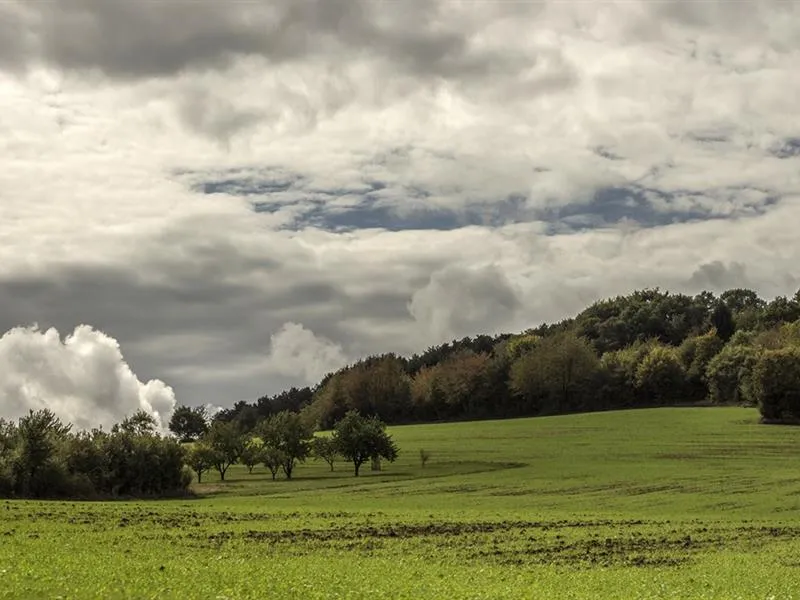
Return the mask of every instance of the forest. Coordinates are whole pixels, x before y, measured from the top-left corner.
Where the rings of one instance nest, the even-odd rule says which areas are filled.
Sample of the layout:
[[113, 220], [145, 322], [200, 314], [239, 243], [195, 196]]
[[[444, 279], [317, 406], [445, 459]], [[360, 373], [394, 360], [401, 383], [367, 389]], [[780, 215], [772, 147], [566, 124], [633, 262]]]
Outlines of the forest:
[[313, 388], [293, 389], [249, 403], [242, 401], [216, 415], [215, 419], [235, 423], [244, 430], [252, 430], [260, 420], [283, 410], [296, 412], [317, 429], [328, 429], [350, 409], [377, 416], [390, 424], [506, 418], [643, 407], [705, 403], [758, 406], [765, 423], [795, 423], [800, 417], [800, 291], [792, 297], [779, 296], [767, 302], [751, 289], [731, 289], [717, 296], [707, 291], [693, 296], [651, 288], [596, 302], [572, 318], [551, 324], [544, 324], [517, 334], [479, 335], [445, 343], [409, 357], [386, 354], [367, 357], [325, 377]]

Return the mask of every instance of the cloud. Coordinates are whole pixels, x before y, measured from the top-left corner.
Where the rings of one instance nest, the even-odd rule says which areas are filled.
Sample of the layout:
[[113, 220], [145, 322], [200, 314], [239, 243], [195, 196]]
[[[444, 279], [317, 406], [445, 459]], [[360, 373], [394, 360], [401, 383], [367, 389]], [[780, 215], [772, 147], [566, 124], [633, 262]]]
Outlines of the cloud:
[[738, 288], [750, 288], [751, 285], [746, 273], [746, 269], [745, 265], [739, 262], [733, 262], [730, 265], [718, 260], [700, 265], [692, 274], [688, 283], [699, 291], [706, 290], [718, 293], [731, 289]]
[[298, 323], [286, 323], [270, 338], [270, 349], [267, 360], [270, 370], [287, 376], [299, 378], [307, 385], [313, 385], [319, 382], [324, 375], [344, 366], [348, 361], [341, 346], [318, 336]]
[[0, 226], [0, 332], [33, 322], [67, 332], [86, 322], [120, 342], [135, 373], [168, 382], [182, 403], [225, 405], [306, 382], [326, 365], [387, 351], [412, 353], [448, 337], [523, 328], [569, 316], [598, 298], [653, 286], [692, 293], [705, 286], [748, 285], [766, 297], [795, 292], [800, 189], [798, 174], [800, 5], [782, 1], [731, 2], [487, 2], [328, 0], [258, 0], [231, 3], [106, 0], [21, 1], [0, 3], [0, 188], [3, 192]]
[[11, 329], [0, 338], [0, 367], [3, 377], [0, 387], [0, 405], [3, 417], [15, 419], [25, 415], [28, 411], [49, 408], [59, 417], [82, 430], [102, 426], [107, 429], [127, 416], [140, 409], [154, 416], [160, 429], [165, 432], [175, 404], [174, 391], [161, 380], [140, 381], [126, 363], [116, 340], [87, 326], [80, 326], [62, 340], [58, 331], [53, 328], [43, 331], [35, 327]]
[[211, 2], [156, 2], [132, 3], [125, 0], [63, 0], [59, 2], [12, 2], [5, 17], [20, 28], [28, 21], [28, 32], [37, 42], [26, 48], [22, 40], [13, 38], [7, 42], [16, 55], [30, 62], [41, 59], [60, 68], [86, 70], [97, 69], [109, 76], [131, 78], [174, 74], [189, 68], [223, 68], [239, 56], [261, 56], [276, 64], [312, 57], [321, 58], [342, 53], [351, 59], [370, 52], [420, 76], [471, 76], [497, 70], [498, 54], [489, 50], [477, 51], [470, 46], [468, 35], [457, 25], [464, 24], [463, 13], [433, 0], [415, 0], [400, 7], [391, 3], [377, 3], [366, 0], [256, 0], [224, 6]]
[[447, 267], [433, 273], [428, 283], [414, 293], [408, 305], [408, 310], [419, 326], [420, 338], [439, 343], [457, 337], [479, 333], [496, 333], [505, 326], [509, 325], [521, 304], [505, 274], [495, 267], [488, 266], [478, 269]]

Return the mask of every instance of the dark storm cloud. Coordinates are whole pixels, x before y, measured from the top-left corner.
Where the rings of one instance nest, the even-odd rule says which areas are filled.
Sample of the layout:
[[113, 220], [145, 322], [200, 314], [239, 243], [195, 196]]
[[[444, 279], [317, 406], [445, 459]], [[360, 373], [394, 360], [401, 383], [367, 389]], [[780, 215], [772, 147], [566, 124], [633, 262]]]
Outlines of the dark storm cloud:
[[37, 43], [29, 44], [21, 33], [0, 38], [6, 59], [29, 62], [41, 58], [53, 65], [67, 69], [96, 69], [111, 77], [132, 78], [171, 75], [187, 69], [224, 67], [236, 56], [261, 56], [275, 63], [280, 63], [343, 51], [349, 55], [380, 56], [406, 71], [423, 76], [465, 76], [482, 75], [499, 68], [492, 52], [473, 54], [464, 31], [440, 25], [447, 22], [446, 6], [432, 0], [416, 0], [409, 2], [375, 2], [368, 0], [250, 0], [246, 2], [221, 2], [205, 0], [132, 1], [128, 0], [60, 0], [56, 2], [19, 2], [6, 7], [0, 14], [9, 31], [25, 31], [24, 17], [29, 17], [28, 33]]

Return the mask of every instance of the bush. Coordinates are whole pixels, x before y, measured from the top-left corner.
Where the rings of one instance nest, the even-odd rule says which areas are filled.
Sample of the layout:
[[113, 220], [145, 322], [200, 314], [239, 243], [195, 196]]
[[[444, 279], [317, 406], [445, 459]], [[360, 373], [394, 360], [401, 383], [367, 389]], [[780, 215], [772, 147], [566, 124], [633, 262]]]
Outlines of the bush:
[[768, 350], [763, 353], [756, 364], [753, 373], [753, 391], [764, 422], [773, 423], [779, 422], [788, 423], [800, 423], [800, 349], [793, 347], [776, 350]]
[[705, 376], [707, 382], [710, 400], [716, 403], [755, 404], [752, 394], [752, 376], [754, 368], [758, 360], [759, 351], [751, 346], [729, 344], [707, 364]]

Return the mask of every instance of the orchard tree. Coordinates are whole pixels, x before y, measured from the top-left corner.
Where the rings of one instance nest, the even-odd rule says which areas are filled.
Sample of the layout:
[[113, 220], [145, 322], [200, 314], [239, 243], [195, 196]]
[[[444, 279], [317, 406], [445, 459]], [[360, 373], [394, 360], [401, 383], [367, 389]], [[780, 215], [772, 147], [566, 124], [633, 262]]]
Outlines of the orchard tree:
[[253, 468], [258, 464], [262, 462], [262, 454], [264, 446], [263, 442], [259, 437], [254, 437], [247, 440], [244, 445], [240, 458], [240, 462], [248, 468], [248, 472], [252, 475]]
[[213, 449], [205, 443], [201, 442], [197, 442], [191, 447], [186, 456], [186, 463], [197, 475], [198, 479], [198, 483], [202, 483], [202, 474], [214, 467], [217, 459], [217, 455]]
[[329, 465], [331, 473], [334, 470], [334, 464], [339, 455], [339, 452], [332, 438], [317, 436], [311, 441], [312, 452], [314, 456], [323, 460]]
[[304, 462], [311, 452], [311, 440], [314, 433], [299, 414], [286, 411], [281, 411], [260, 424], [259, 432], [265, 446], [279, 451], [283, 456], [282, 468], [287, 478], [291, 480], [296, 461]]
[[185, 443], [194, 441], [204, 434], [208, 428], [208, 416], [205, 407], [201, 406], [193, 408], [188, 406], [180, 405], [174, 411], [169, 423], [169, 430], [176, 435], [181, 442]]
[[273, 481], [276, 479], [278, 471], [285, 465], [286, 455], [281, 450], [269, 445], [265, 445], [261, 451], [261, 458], [265, 467], [270, 471]]
[[353, 463], [355, 476], [359, 475], [360, 467], [367, 461], [371, 459], [382, 458], [392, 462], [398, 457], [398, 450], [390, 435], [385, 431], [386, 425], [376, 417], [363, 417], [356, 411], [350, 411], [335, 426], [333, 440], [340, 454], [347, 460]]
[[226, 472], [231, 465], [237, 462], [243, 452], [245, 441], [235, 424], [231, 422], [215, 421], [211, 426], [206, 434], [201, 438], [201, 442], [207, 444], [213, 452], [213, 465], [220, 474], [220, 479], [224, 482]]

